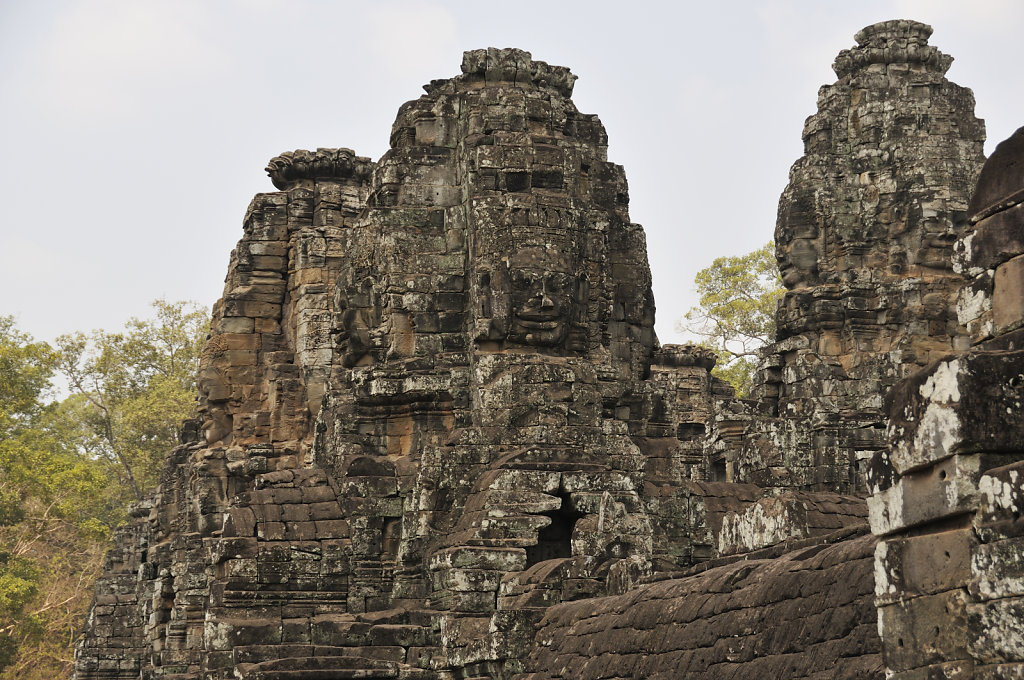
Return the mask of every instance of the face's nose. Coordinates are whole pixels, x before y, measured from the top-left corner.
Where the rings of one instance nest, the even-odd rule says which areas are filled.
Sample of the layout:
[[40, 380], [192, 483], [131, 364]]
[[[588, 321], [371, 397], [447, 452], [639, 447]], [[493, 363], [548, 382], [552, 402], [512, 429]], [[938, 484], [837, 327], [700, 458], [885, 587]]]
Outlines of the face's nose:
[[546, 285], [542, 282], [535, 291], [533, 297], [534, 302], [541, 309], [550, 309], [554, 307], [553, 301], [549, 296], [546, 289]]

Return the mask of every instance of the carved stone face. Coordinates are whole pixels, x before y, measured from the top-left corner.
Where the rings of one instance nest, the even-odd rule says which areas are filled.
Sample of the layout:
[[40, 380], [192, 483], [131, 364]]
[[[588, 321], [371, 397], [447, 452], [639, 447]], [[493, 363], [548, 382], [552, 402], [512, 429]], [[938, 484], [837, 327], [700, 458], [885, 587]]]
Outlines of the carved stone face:
[[341, 284], [336, 288], [334, 300], [335, 314], [335, 326], [333, 331], [343, 366], [350, 368], [369, 361], [368, 354], [372, 347], [372, 332], [380, 323], [379, 314], [376, 309], [376, 298], [373, 287], [373, 281], [369, 278], [365, 278], [352, 290], [348, 290]]
[[209, 445], [222, 441], [232, 433], [232, 417], [228, 411], [227, 404], [230, 394], [230, 389], [224, 376], [218, 369], [207, 366], [201, 370], [197, 383], [199, 398], [198, 413], [202, 422], [201, 429], [205, 441]]
[[817, 203], [818, 197], [812, 189], [798, 187], [780, 205], [780, 213], [775, 235], [776, 255], [784, 285], [789, 289], [812, 285], [819, 283], [819, 274], [821, 219]]
[[526, 248], [515, 254], [509, 261], [508, 280], [511, 299], [511, 321], [507, 339], [517, 343], [542, 346], [561, 345], [565, 340], [575, 316], [580, 287], [578, 278], [572, 271], [566, 259], [556, 253], [536, 248]]
[[784, 284], [787, 288], [791, 289], [805, 285], [811, 285], [818, 282], [818, 263], [821, 256], [817, 239], [803, 238], [795, 238], [785, 247], [777, 248], [777, 253], [780, 271]]
[[533, 269], [510, 270], [513, 306], [513, 317], [509, 337], [513, 341], [525, 344], [546, 345], [558, 345], [565, 340], [573, 314], [576, 287], [575, 276], [561, 272], [549, 272]]

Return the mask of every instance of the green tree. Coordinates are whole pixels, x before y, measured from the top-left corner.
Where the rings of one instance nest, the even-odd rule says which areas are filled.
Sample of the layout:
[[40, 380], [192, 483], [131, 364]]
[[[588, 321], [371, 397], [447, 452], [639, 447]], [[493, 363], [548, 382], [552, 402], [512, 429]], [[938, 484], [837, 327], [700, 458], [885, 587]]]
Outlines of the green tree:
[[677, 325], [677, 330], [697, 336], [701, 344], [712, 349], [718, 354], [719, 362], [713, 373], [733, 386], [740, 397], [748, 396], [752, 377], [758, 363], [758, 349], [774, 339], [776, 306], [784, 291], [774, 255], [774, 244], [770, 242], [764, 246], [743, 256], [719, 257], [708, 267], [696, 273], [695, 284], [699, 297], [699, 306], [692, 308]]
[[[98, 331], [61, 336], [55, 349], [18, 331], [12, 319], [0, 316], [0, 680], [47, 680], [70, 675], [74, 640], [91, 597], [113, 529], [126, 519], [128, 506], [155, 486], [160, 460], [175, 443], [180, 422], [194, 410], [194, 376], [208, 325], [207, 313], [191, 304], [156, 301], [154, 319], [131, 319], [121, 334]], [[72, 393], [60, 402], [54, 401], [51, 380], [58, 371], [65, 374]]]
[[[110, 519], [106, 489], [111, 481], [97, 464], [72, 446], [51, 394], [50, 380], [59, 357], [47, 343], [36, 342], [16, 329], [12, 318], [0, 316], [0, 678], [57, 677], [70, 667], [70, 641], [74, 637], [91, 585], [107, 535], [101, 519]], [[59, 639], [64, 641], [55, 666], [38, 653], [39, 647], [52, 647]]]
[[125, 489], [130, 489], [132, 500], [139, 500], [155, 486], [158, 480], [159, 465], [167, 451], [175, 445], [181, 421], [193, 414], [195, 403], [195, 380], [200, 352], [208, 332], [209, 318], [207, 311], [191, 303], [158, 300], [153, 303], [155, 319], [131, 319], [122, 332], [112, 333], [101, 330], [63, 335], [57, 339], [60, 370], [68, 380], [72, 393], [64, 406], [80, 424], [80, 445], [94, 457], [107, 461]]

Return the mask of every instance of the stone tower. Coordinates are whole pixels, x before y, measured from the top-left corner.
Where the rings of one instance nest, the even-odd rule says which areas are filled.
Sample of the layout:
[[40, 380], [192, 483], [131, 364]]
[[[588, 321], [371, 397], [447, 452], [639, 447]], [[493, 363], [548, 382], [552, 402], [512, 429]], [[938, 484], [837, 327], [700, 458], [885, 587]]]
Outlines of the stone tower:
[[[606, 133], [596, 117], [578, 113], [568, 98], [575, 77], [566, 69], [537, 62], [517, 49], [467, 52], [461, 77], [429, 84], [426, 95], [402, 107], [392, 131], [392, 149], [379, 161], [366, 211], [351, 232], [334, 303], [340, 360], [320, 422], [315, 463], [334, 475], [341, 498], [360, 507], [351, 529], [352, 571], [348, 602], [349, 612], [422, 604], [454, 613], [464, 629], [475, 613], [486, 628], [490, 611], [523, 596], [515, 575], [547, 559], [585, 556], [618, 559], [652, 553], [652, 531], [639, 497], [644, 458], [629, 434], [643, 429], [644, 384], [654, 350], [653, 303], [642, 230], [628, 221], [626, 186], [622, 169], [606, 161]], [[598, 589], [600, 578], [581, 562], [574, 575]]]
[[953, 59], [926, 43], [932, 28], [921, 23], [899, 20], [871, 25], [856, 34], [857, 47], [840, 52], [833, 67], [840, 80], [819, 90], [818, 111], [807, 120], [803, 134], [806, 154], [794, 164], [780, 202], [775, 236], [777, 257], [786, 292], [777, 313], [777, 335], [754, 386], [760, 413], [741, 453], [735, 456], [735, 479], [765, 486], [864, 492], [864, 463], [885, 445], [884, 395], [894, 384], [946, 352], [967, 347], [970, 342], [956, 315], [956, 295], [965, 280], [952, 267], [953, 243], [967, 232], [967, 206], [983, 162], [984, 124], [974, 116], [973, 94], [943, 77]]
[[169, 456], [156, 498], [121, 535], [122, 550], [112, 553], [79, 655], [78, 678], [135, 678], [140, 674], [209, 680], [271, 678], [292, 670], [432, 677], [434, 671], [486, 674], [514, 672], [536, 617], [549, 604], [621, 590], [652, 570], [685, 566], [714, 539], [689, 536], [690, 479], [702, 468], [700, 437], [710, 428], [713, 356], [696, 347], [658, 346], [643, 229], [629, 221], [625, 172], [606, 158], [607, 135], [596, 116], [579, 113], [569, 99], [575, 76], [517, 49], [466, 52], [461, 76], [428, 84], [425, 95], [401, 107], [391, 135], [391, 149], [376, 164], [345, 149], [286, 152], [266, 168], [279, 192], [256, 195], [247, 213], [198, 376], [201, 421], [189, 427], [190, 438]]

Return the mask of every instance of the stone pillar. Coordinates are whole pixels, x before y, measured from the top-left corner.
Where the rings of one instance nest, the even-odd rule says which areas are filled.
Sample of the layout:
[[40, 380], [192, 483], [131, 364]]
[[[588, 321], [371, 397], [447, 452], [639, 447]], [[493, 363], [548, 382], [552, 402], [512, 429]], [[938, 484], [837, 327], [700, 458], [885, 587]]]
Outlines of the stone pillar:
[[1024, 317], [1021, 286], [1017, 283], [1024, 256], [1024, 127], [1000, 145], [985, 166], [970, 206], [972, 231], [957, 244], [957, 268], [974, 280], [960, 293], [958, 311], [975, 344], [969, 351], [945, 356], [895, 387], [888, 400], [890, 449], [876, 456], [868, 475], [872, 495], [868, 501], [872, 531], [881, 538], [876, 551], [876, 601], [885, 660], [891, 678], [1024, 678], [1024, 525], [1019, 517], [1024, 504]]

